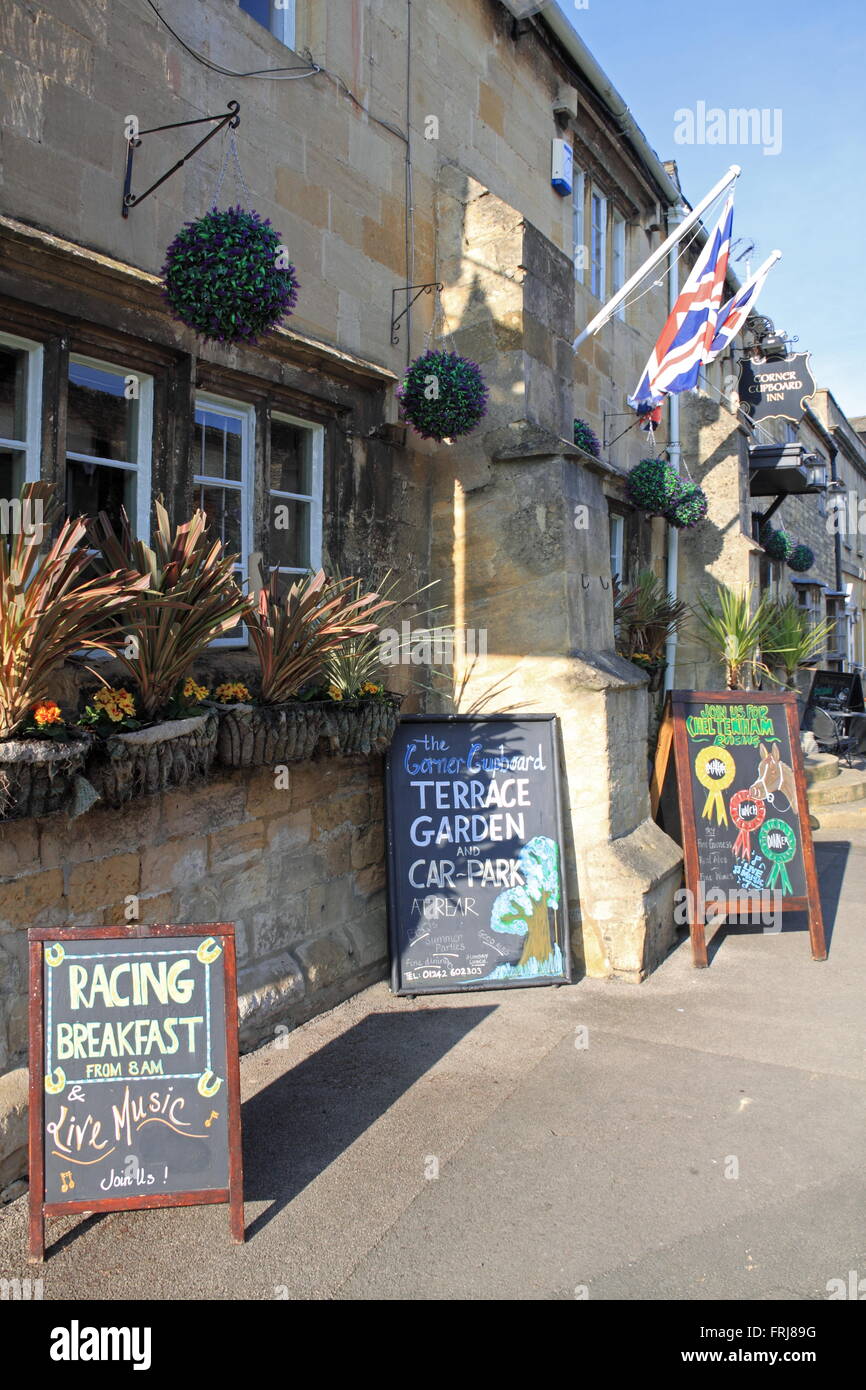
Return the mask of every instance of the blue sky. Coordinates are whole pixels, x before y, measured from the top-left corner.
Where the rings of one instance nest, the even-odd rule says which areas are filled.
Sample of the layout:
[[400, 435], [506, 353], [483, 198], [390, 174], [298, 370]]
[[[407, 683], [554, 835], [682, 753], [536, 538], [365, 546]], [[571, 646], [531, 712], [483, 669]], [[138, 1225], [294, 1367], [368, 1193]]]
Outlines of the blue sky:
[[[817, 383], [830, 389], [848, 415], [866, 415], [866, 64], [866, 5], [863, 0], [791, 0], [771, 5], [761, 0], [730, 0], [718, 6], [676, 0], [590, 0], [586, 9], [561, 0], [561, 7], [627, 104], [660, 158], [676, 158], [685, 195], [695, 204], [733, 162], [742, 166], [735, 202], [734, 236], [755, 241], [754, 270], [776, 246], [785, 254], [770, 273], [758, 306], [783, 331], [800, 337], [793, 351], [810, 351]], [[746, 107], [781, 111], [781, 150], [765, 156], [760, 145], [676, 143], [675, 111], [684, 107], [696, 111], [698, 102], [724, 110]], [[735, 267], [743, 280], [745, 260]]]

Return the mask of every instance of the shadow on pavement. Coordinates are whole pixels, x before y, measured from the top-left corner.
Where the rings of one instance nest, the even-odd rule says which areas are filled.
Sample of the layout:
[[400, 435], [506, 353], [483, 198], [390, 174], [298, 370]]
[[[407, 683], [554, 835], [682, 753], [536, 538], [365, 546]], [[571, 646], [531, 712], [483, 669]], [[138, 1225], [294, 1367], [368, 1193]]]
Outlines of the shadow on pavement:
[[242, 1106], [242, 1122], [244, 1142], [244, 1193], [246, 1201], [267, 1200], [271, 1205], [246, 1229], [249, 1240], [363, 1133], [421, 1077], [497, 1007], [497, 1005], [372, 1014], [259, 1092]]

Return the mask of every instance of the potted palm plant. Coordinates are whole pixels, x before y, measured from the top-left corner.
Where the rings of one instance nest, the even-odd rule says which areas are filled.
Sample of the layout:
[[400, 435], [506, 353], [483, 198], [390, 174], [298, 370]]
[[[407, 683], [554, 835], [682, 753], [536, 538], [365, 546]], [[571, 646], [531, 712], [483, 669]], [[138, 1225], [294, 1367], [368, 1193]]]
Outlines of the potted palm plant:
[[642, 571], [629, 589], [616, 588], [614, 604], [614, 617], [618, 652], [649, 674], [649, 691], [655, 692], [660, 689], [666, 667], [665, 649], [670, 636], [682, 629], [689, 612], [687, 605], [667, 592], [663, 583], [652, 571]]
[[[118, 532], [104, 513], [90, 529], [106, 567], [122, 565], [141, 576], [145, 587], [126, 605], [117, 655], [132, 691], [134, 706], [122, 732], [105, 732], [88, 774], [98, 794], [109, 805], [118, 806], [140, 793], [154, 793], [206, 774], [215, 758], [218, 720], [215, 711], [204, 703], [209, 692], [192, 678], [192, 668], [211, 642], [247, 618], [251, 605], [234, 580], [236, 557], [224, 554], [221, 543], [208, 538], [206, 513], [197, 509], [190, 521], [173, 529], [163, 504], [156, 500], [154, 545], [135, 539], [124, 511]], [[118, 698], [116, 708], [130, 710]]]
[[822, 620], [811, 627], [807, 613], [791, 597], [784, 601], [775, 603], [769, 608], [763, 642], [763, 653], [770, 665], [784, 670], [785, 689], [797, 691], [796, 673], [801, 665], [812, 663], [826, 648], [827, 642], [834, 630], [833, 620]]
[[373, 615], [391, 605], [377, 592], [364, 593], [360, 581], [353, 579], [330, 579], [320, 570], [293, 583], [283, 594], [277, 571], [260, 591], [247, 619], [251, 642], [259, 660], [260, 678], [257, 701], [221, 704], [218, 743], [219, 762], [231, 767], [263, 766], [312, 758], [323, 735], [331, 738], [334, 698], [323, 685], [328, 659], [352, 640], [378, 630]]
[[91, 558], [83, 543], [87, 531], [83, 520], [64, 520], [53, 542], [43, 551], [41, 534], [57, 512], [47, 483], [27, 484], [20, 493], [21, 513], [36, 511], [41, 525], [29, 531], [21, 527], [0, 539], [0, 819], [47, 815], [65, 807], [75, 779], [82, 771], [91, 740], [70, 730], [56, 697], [59, 670], [66, 659], [86, 651], [115, 652], [121, 638], [115, 618], [149, 581], [122, 564], [97, 579], [87, 573]]
[[715, 604], [702, 595], [694, 612], [705, 644], [716, 659], [725, 669], [727, 689], [745, 689], [744, 680], [756, 681], [758, 675], [770, 675], [769, 669], [760, 658], [771, 609], [770, 599], [763, 598], [754, 604], [752, 584], [736, 589], [724, 584], [716, 584]]

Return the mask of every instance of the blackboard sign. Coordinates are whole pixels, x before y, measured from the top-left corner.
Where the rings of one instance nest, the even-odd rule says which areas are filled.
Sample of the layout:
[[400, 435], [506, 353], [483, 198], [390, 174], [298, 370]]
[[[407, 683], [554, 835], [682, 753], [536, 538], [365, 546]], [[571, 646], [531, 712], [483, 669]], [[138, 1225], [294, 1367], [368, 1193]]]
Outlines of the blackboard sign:
[[393, 989], [398, 994], [415, 994], [570, 982], [569, 932], [562, 861], [563, 846], [555, 715], [519, 715], [509, 716], [411, 716], [402, 718], [388, 753], [386, 773], [390, 929]]
[[818, 671], [814, 674], [807, 704], [807, 712], [816, 706], [832, 712], [837, 712], [841, 710], [864, 711], [863, 691], [860, 675], [856, 672]]
[[711, 919], [745, 914], [774, 922], [786, 911], [808, 911], [813, 958], [826, 959], [826, 955], [794, 695], [738, 691], [720, 693], [679, 691], [670, 695], [660, 731], [652, 791], [653, 811], [683, 848], [694, 964], [707, 966], [704, 924]]
[[234, 928], [225, 924], [214, 926], [30, 930], [30, 1174], [31, 1258], [43, 1258], [45, 1214], [230, 1201], [233, 1238], [243, 1240]]

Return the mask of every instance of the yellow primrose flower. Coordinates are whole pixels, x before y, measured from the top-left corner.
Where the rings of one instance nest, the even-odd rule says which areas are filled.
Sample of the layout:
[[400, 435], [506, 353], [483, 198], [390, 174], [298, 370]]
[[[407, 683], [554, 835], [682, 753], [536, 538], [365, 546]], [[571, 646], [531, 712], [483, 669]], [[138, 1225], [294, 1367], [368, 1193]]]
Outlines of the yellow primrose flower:
[[34, 721], [39, 727], [43, 727], [64, 722], [61, 714], [60, 707], [53, 701], [41, 701], [34, 707], [33, 712]]
[[382, 690], [382, 686], [368, 681], [362, 687], [362, 694], [379, 694]]
[[336, 701], [341, 701], [343, 698], [343, 693], [339, 688], [334, 685], [329, 685], [328, 692], [331, 698]]
[[199, 702], [205, 699], [209, 693], [208, 688], [198, 684], [192, 677], [188, 677], [183, 688], [183, 696], [187, 699], [193, 699]]
[[215, 694], [217, 700], [222, 703], [245, 702], [250, 701], [250, 693], [247, 687], [241, 682], [226, 682], [216, 687]]

